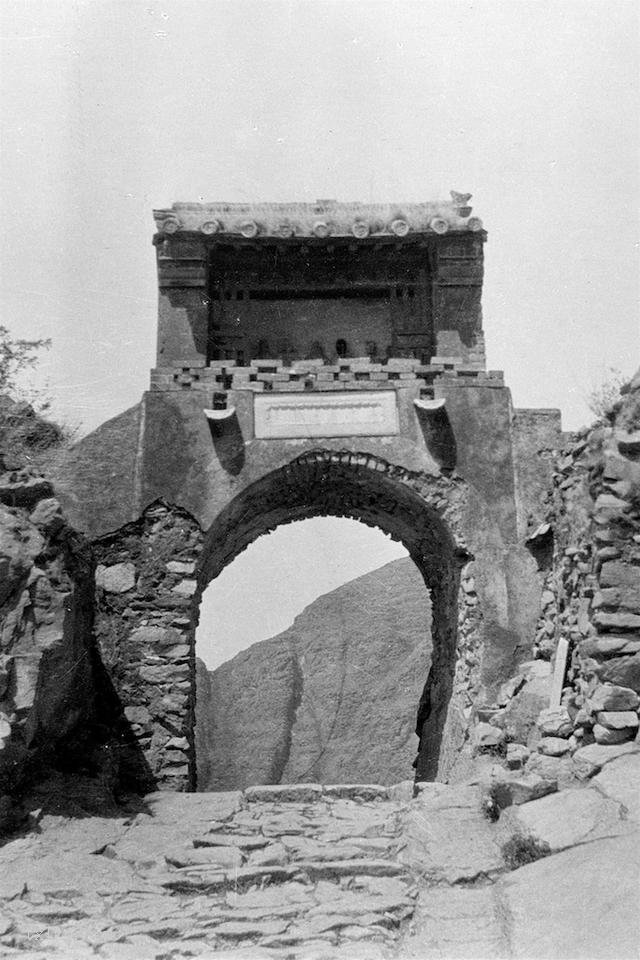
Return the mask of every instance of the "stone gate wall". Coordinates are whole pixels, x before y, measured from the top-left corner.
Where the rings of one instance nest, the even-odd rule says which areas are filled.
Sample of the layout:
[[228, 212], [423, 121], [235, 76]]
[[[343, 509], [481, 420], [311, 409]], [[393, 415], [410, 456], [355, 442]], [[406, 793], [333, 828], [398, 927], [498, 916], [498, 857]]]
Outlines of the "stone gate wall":
[[[184, 511], [159, 502], [149, 506], [140, 520], [96, 541], [96, 635], [101, 656], [146, 763], [148, 779], [167, 789], [189, 789], [195, 787], [194, 724], [195, 672], [195, 630], [201, 593], [208, 583], [250, 542], [276, 525], [303, 516], [332, 514], [354, 516], [368, 523], [377, 523], [405, 543], [432, 590], [434, 621], [434, 660], [419, 713], [417, 731], [422, 743], [418, 771], [423, 778], [453, 768], [464, 743], [469, 716], [481, 682], [482, 643], [481, 617], [471, 561], [460, 569], [468, 555], [462, 541], [455, 542], [442, 526], [442, 517], [458, 528], [465, 488], [448, 480], [416, 477], [368, 456], [317, 452], [290, 465], [284, 473], [268, 477], [258, 489], [232, 503], [204, 537], [196, 521]], [[123, 743], [121, 763], [131, 765], [130, 745]]]

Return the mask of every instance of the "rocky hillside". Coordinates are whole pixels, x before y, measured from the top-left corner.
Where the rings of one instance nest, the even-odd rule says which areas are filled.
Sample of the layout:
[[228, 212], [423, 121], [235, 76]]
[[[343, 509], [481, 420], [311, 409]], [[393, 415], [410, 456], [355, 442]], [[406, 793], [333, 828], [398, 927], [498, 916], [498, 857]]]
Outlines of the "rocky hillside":
[[92, 805], [103, 808], [110, 798], [117, 765], [111, 758], [112, 729], [117, 710], [93, 642], [94, 591], [92, 554], [89, 543], [69, 526], [49, 480], [41, 472], [41, 467], [63, 442], [63, 430], [39, 416], [30, 406], [0, 394], [0, 836], [21, 821], [20, 799], [25, 790], [39, 783], [51, 804], [60, 798], [75, 803], [77, 791], [85, 810]]
[[254, 645], [211, 673], [200, 664], [198, 675], [197, 735], [199, 790], [230, 790], [254, 784], [318, 781], [352, 783], [367, 781], [390, 783], [411, 777], [417, 742], [414, 731], [416, 706], [428, 672], [431, 651], [429, 598], [423, 582], [411, 559], [392, 562], [317, 599], [298, 616], [292, 626], [279, 635]]

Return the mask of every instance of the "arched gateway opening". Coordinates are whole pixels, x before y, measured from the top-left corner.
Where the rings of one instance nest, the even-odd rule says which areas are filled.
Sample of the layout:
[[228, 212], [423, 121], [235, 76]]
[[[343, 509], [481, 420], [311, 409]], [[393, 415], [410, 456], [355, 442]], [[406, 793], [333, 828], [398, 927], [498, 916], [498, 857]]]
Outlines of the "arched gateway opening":
[[441, 479], [413, 484], [411, 476], [374, 456], [318, 450], [306, 454], [264, 476], [241, 492], [218, 516], [205, 536], [198, 578], [198, 591], [194, 598], [197, 608], [203, 591], [237, 556], [257, 538], [283, 524], [319, 516], [330, 516], [350, 518], [379, 529], [404, 545], [421, 574], [431, 596], [433, 660], [420, 702], [416, 707], [419, 744], [416, 773], [419, 779], [433, 779], [436, 775], [442, 754], [442, 744], [456, 665], [456, 643], [459, 613], [458, 597], [461, 566], [470, 558], [454, 534], [456, 508], [460, 499], [458, 485]]
[[253, 541], [203, 592], [196, 638], [196, 700], [195, 745], [198, 791], [235, 790], [258, 784], [341, 783], [394, 784], [411, 776], [416, 752], [416, 709], [431, 662], [430, 599], [423, 580], [403, 545], [381, 531], [349, 518], [316, 517], [285, 524]]

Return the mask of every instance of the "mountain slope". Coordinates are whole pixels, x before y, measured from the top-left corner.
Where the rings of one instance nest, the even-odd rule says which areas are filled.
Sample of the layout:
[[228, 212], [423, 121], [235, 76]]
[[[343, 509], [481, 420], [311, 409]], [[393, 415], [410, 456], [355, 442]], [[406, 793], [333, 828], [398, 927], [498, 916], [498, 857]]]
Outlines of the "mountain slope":
[[417, 744], [414, 732], [416, 707], [429, 668], [431, 649], [429, 596], [415, 565], [408, 558], [394, 562], [346, 584], [311, 603], [285, 632], [250, 647], [209, 674], [202, 663], [198, 668], [196, 743], [200, 790], [229, 790], [260, 783], [297, 782], [393, 782], [410, 777]]

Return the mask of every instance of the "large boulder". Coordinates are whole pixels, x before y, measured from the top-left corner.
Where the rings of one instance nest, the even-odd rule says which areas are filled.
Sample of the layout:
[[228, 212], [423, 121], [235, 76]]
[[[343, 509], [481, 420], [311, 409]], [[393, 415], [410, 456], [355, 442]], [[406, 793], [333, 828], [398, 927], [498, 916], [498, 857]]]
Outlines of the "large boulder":
[[509, 957], [525, 960], [548, 960], [552, 958], [571, 958], [575, 960], [629, 960], [637, 958], [640, 941], [640, 912], [638, 908], [638, 891], [640, 887], [640, 833], [600, 840], [581, 845], [522, 867], [494, 886], [492, 897], [502, 903], [501, 915], [508, 918]]
[[617, 800], [604, 796], [594, 786], [581, 789], [569, 789], [554, 793], [521, 805], [509, 807], [503, 814], [500, 821], [500, 830], [526, 836], [534, 836], [538, 841], [548, 844], [552, 852], [605, 837], [629, 833], [635, 828], [627, 821], [626, 812]]
[[[39, 499], [35, 487], [29, 494], [37, 500], [22, 507], [0, 507], [0, 794], [18, 794], [29, 783], [51, 776], [51, 767], [62, 754], [67, 767], [76, 764], [85, 771], [92, 758], [88, 744], [97, 725], [108, 720], [98, 687], [92, 635], [93, 615], [93, 582], [91, 556], [87, 545], [66, 523], [55, 498]], [[15, 473], [0, 477], [0, 490], [15, 488]]]
[[635, 821], [640, 827], [640, 750], [620, 757], [607, 764], [594, 778], [592, 782], [602, 793], [624, 805], [629, 819]]

